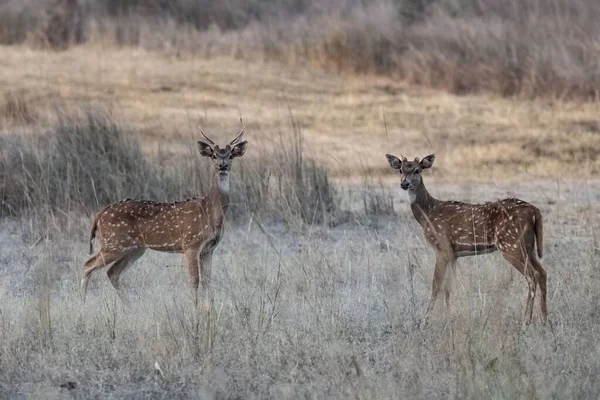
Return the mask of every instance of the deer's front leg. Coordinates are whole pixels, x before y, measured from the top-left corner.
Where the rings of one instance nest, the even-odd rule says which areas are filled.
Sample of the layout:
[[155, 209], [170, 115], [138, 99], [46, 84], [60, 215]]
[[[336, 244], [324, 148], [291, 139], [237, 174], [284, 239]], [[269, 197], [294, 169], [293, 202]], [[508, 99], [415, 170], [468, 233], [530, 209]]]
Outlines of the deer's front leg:
[[427, 309], [421, 324], [421, 328], [425, 326], [430, 314], [434, 307], [441, 287], [443, 283], [446, 272], [448, 266], [453, 263], [454, 258], [451, 250], [438, 250], [436, 253], [436, 262], [432, 284], [431, 294]]
[[202, 289], [202, 293], [205, 301], [208, 306], [212, 305], [212, 297], [211, 278], [212, 256], [212, 250], [204, 252], [200, 252], [199, 256], [200, 264], [200, 270]]
[[195, 303], [197, 304], [197, 293], [200, 281], [199, 276], [199, 249], [195, 248], [192, 248], [185, 250], [184, 255], [189, 276], [192, 293], [195, 299]]

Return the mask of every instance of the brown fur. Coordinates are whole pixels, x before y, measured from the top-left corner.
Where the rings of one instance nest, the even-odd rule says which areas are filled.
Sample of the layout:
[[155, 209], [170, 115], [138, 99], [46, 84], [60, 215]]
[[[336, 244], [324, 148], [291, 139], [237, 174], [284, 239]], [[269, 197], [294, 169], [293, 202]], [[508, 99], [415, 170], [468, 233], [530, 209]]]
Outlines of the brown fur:
[[537, 253], [539, 258], [543, 258], [543, 227], [542, 216], [539, 210], [540, 209], [535, 208], [536, 213], [535, 216], [535, 231], [536, 241]]

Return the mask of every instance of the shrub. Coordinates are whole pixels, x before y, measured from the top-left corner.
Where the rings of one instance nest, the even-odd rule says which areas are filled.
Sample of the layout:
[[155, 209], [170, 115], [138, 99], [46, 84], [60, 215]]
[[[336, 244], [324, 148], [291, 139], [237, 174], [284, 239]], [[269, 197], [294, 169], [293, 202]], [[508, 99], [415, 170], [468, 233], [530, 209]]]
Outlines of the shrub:
[[420, 84], [441, 88], [457, 93], [492, 91], [503, 95], [550, 96], [565, 98], [596, 98], [600, 92], [600, 51], [596, 41], [599, 34], [600, 4], [594, 0], [559, 0], [548, 2], [532, 0], [380, 0], [369, 2], [354, 0], [279, 0], [272, 2], [261, 0], [194, 1], [190, 0], [99, 0], [21, 1], [9, 0], [0, 4], [0, 44], [30, 43], [57, 49], [88, 41], [98, 41], [123, 46], [139, 46], [155, 50], [199, 53], [205, 56], [226, 55], [246, 58], [273, 59], [294, 64], [324, 67], [337, 71], [384, 74]]
[[[67, 215], [71, 211], [92, 213], [104, 205], [125, 198], [143, 198], [164, 201], [172, 201], [207, 194], [212, 182], [212, 167], [196, 153], [195, 143], [190, 143], [190, 156], [176, 162], [162, 163], [160, 154], [145, 155], [133, 131], [115, 122], [110, 113], [102, 109], [87, 107], [76, 111], [58, 110], [57, 123], [44, 134], [28, 139], [18, 136], [0, 137], [0, 210], [3, 216], [35, 214], [39, 222], [58, 213]], [[231, 211], [235, 220], [251, 215], [288, 221], [295, 220], [311, 223], [325, 222], [339, 210], [335, 190], [331, 185], [327, 172], [313, 161], [304, 157], [300, 139], [294, 141], [283, 140], [277, 150], [265, 150], [259, 159], [244, 159], [234, 166]]]

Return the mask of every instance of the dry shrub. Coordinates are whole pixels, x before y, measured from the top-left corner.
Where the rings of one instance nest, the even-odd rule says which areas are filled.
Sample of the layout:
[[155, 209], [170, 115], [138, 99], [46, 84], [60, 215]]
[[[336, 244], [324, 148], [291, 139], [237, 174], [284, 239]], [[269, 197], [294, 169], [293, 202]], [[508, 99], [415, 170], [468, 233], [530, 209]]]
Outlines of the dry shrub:
[[[365, 5], [356, 4], [349, 12], [318, 16], [308, 20], [299, 18], [294, 21], [257, 29], [257, 35], [264, 44], [267, 57], [294, 63], [312, 64], [344, 72], [373, 73], [393, 76], [419, 84], [445, 89], [460, 94], [469, 92], [490, 91], [507, 96], [515, 95], [594, 99], [598, 96], [600, 85], [600, 50], [596, 38], [600, 32], [595, 22], [600, 16], [600, 5], [589, 0], [559, 0], [551, 5], [532, 1], [502, 0], [475, 1], [467, 0], [421, 2], [416, 6], [411, 2], [397, 3], [383, 0]], [[245, 47], [249, 54], [257, 51], [249, 42]]]
[[[43, 135], [26, 138], [17, 135], [1, 137], [0, 150], [0, 208], [2, 215], [30, 215], [43, 228], [55, 223], [54, 216], [77, 212], [92, 213], [105, 204], [126, 198], [144, 198], [162, 201], [172, 201], [206, 194], [212, 183], [212, 164], [197, 154], [194, 143], [190, 143], [189, 158], [164, 163], [160, 154], [144, 155], [133, 131], [115, 122], [112, 114], [104, 109], [85, 107], [78, 110], [58, 110], [57, 122]], [[294, 140], [283, 139], [277, 150], [265, 151], [258, 159], [251, 156], [234, 166], [231, 212], [234, 220], [254, 215], [282, 220], [315, 223], [329, 222], [338, 210], [336, 192], [330, 182], [327, 172], [303, 154], [301, 135], [297, 133]]]
[[600, 4], [594, 0], [558, 0], [551, 2], [532, 0], [379, 0], [367, 3], [355, 0], [280, 0], [275, 2], [230, 0], [224, 2], [183, 0], [171, 1], [154, 0], [102, 1], [80, 0], [45, 0], [33, 7], [31, 1], [22, 2], [13, 0], [0, 5], [0, 43], [10, 44], [21, 43], [29, 38], [32, 43], [58, 49], [82, 42], [93, 42], [201, 54], [205, 56], [218, 55], [276, 60], [296, 64], [314, 65], [338, 71], [385, 74], [458, 93], [492, 91], [503, 95], [550, 96], [565, 98], [597, 98], [600, 86], [600, 47], [597, 40], [599, 34]]
[[25, 42], [34, 47], [64, 50], [75, 44], [82, 43], [85, 23], [81, 1], [73, 0], [45, 0], [41, 1], [29, 0], [22, 1], [7, 1], [0, 5], [0, 44], [17, 44]]
[[42, 17], [41, 7], [35, 7], [36, 1], [26, 0], [21, 1], [12, 1], [0, 2], [0, 43], [8, 45], [23, 43], [31, 32], [37, 29], [41, 21]]
[[150, 167], [142, 155], [139, 145], [130, 132], [113, 122], [106, 111], [88, 108], [69, 113], [58, 109], [58, 121], [47, 134], [31, 140], [16, 137], [3, 139], [9, 144], [3, 147], [1, 176], [5, 184], [3, 192], [2, 210], [14, 214], [30, 209], [41, 211], [84, 209], [115, 200], [121, 196], [149, 194], [147, 188]]
[[542, 3], [535, 9], [530, 2], [519, 2], [512, 0], [491, 0], [479, 4], [471, 1], [449, 2], [453, 7], [438, 7], [427, 20], [411, 28], [409, 41], [413, 44], [402, 59], [401, 69], [409, 80], [426, 85], [444, 88], [456, 93], [461, 93], [485, 90], [497, 92], [503, 95], [520, 95], [533, 96], [548, 95], [566, 98], [578, 97], [596, 98], [600, 84], [600, 76], [598, 72], [598, 48], [594, 38], [598, 33], [598, 28], [589, 18], [589, 14], [599, 16], [600, 8], [591, 2], [582, 0], [572, 2], [558, 1], [555, 8]]

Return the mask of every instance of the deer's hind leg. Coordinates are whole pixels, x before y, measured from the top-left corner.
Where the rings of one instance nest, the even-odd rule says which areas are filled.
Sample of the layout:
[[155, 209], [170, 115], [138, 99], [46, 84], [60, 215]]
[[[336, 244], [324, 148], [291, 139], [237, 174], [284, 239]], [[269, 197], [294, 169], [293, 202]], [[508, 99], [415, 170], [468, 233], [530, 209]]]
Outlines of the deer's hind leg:
[[144, 254], [145, 250], [144, 248], [140, 248], [129, 252], [129, 253], [122, 257], [109, 267], [107, 274], [113, 286], [117, 292], [123, 303], [129, 304], [129, 301], [120, 283], [121, 274], [130, 266], [133, 264]]
[[547, 320], [547, 275], [545, 271], [533, 252], [533, 251], [529, 253], [529, 261], [534, 269], [535, 271], [535, 277], [538, 284], [540, 288], [541, 294], [540, 305], [542, 317], [542, 321], [544, 324]]
[[536, 272], [531, 262], [522, 242], [519, 241], [514, 243], [503, 243], [498, 245], [498, 248], [505, 259], [508, 261], [526, 278], [528, 286], [528, 291], [525, 314], [526, 320], [526, 324], [530, 324], [532, 320], [533, 307], [535, 299], [538, 280], [536, 278]]
[[82, 300], [85, 302], [87, 287], [91, 274], [97, 269], [102, 268], [112, 263], [121, 259], [126, 254], [123, 252], [105, 252], [101, 250], [98, 254], [90, 258], [84, 265], [84, 271], [83, 276], [81, 280], [81, 284]]

